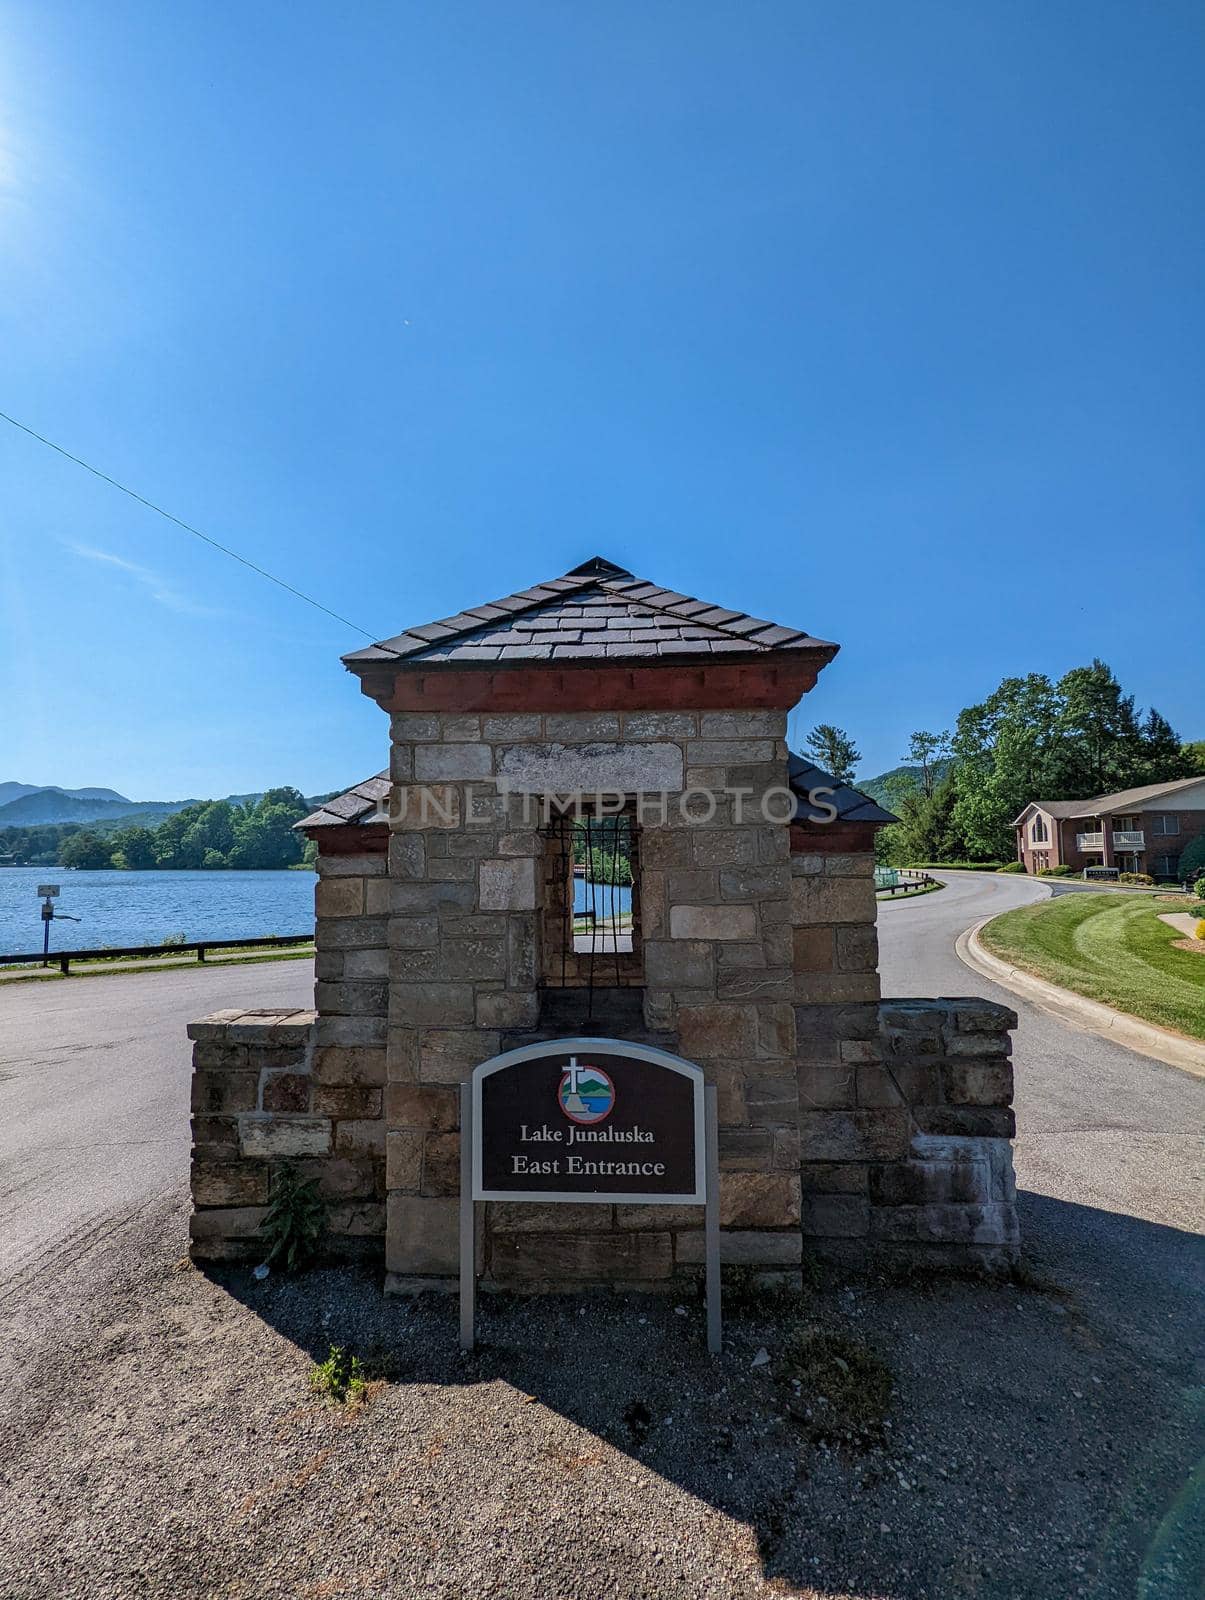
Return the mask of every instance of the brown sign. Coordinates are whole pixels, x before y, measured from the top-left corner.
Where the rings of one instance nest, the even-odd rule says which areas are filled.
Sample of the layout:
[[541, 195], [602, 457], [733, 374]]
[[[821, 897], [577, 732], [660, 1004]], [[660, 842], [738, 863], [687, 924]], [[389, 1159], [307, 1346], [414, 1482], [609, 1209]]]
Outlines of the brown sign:
[[618, 1040], [572, 1039], [526, 1047], [483, 1062], [473, 1073], [473, 1199], [702, 1204], [705, 1198], [703, 1076], [700, 1068], [668, 1053]]

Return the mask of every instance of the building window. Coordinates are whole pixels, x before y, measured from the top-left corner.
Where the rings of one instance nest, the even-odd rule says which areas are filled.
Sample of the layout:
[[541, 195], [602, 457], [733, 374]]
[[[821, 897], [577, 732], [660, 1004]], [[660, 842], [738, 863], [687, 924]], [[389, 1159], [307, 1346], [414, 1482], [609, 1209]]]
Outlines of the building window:
[[1045, 818], [1039, 815], [1034, 818], [1031, 829], [1031, 837], [1034, 842], [1045, 842], [1049, 839]]
[[1156, 812], [1151, 815], [1151, 834], [1157, 836], [1175, 836], [1180, 832], [1178, 815], [1160, 812]]
[[590, 989], [639, 985], [644, 982], [640, 915], [639, 834], [632, 806], [620, 814], [598, 817], [576, 815], [572, 809], [552, 819], [544, 830], [543, 877], [541, 904], [541, 980], [544, 987]]
[[1153, 858], [1153, 874], [1158, 878], [1174, 880], [1178, 877], [1179, 855], [1164, 855]]

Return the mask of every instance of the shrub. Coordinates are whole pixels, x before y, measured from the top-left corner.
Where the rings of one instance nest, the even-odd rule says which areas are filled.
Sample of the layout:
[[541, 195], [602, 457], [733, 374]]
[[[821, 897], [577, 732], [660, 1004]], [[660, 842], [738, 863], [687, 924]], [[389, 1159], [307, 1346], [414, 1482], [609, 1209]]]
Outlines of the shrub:
[[1018, 873], [1025, 873], [1026, 869], [1023, 863], [1019, 861], [1013, 861], [996, 868], [996, 872], [1013, 874]]
[[1205, 876], [1197, 879], [1194, 885], [1194, 891], [1198, 898], [1205, 901]]
[[1151, 875], [1138, 872], [1120, 872], [1118, 878], [1119, 883], [1153, 886], [1155, 881]]
[[1196, 923], [1194, 937], [1199, 941], [1205, 941], [1205, 918]]
[[772, 1370], [774, 1378], [788, 1391], [787, 1408], [798, 1423], [815, 1438], [838, 1438], [848, 1442], [869, 1442], [878, 1436], [890, 1405], [893, 1388], [892, 1374], [884, 1362], [860, 1339], [817, 1327], [802, 1327], [790, 1333]]
[[309, 1265], [318, 1255], [326, 1229], [326, 1205], [317, 1195], [317, 1179], [302, 1180], [291, 1164], [285, 1163], [277, 1170], [273, 1183], [269, 1208], [260, 1226], [260, 1230], [269, 1246], [266, 1262], [292, 1272]]
[[327, 1359], [310, 1370], [309, 1381], [312, 1390], [337, 1404], [358, 1405], [367, 1394], [367, 1378], [362, 1364], [357, 1356], [348, 1353], [340, 1346], [332, 1345]]
[[[1205, 871], [1205, 833], [1189, 842], [1180, 855], [1178, 869], [1181, 880], [1192, 882], [1199, 878]], [[1198, 891], [1204, 895], [1205, 891]]]
[[1068, 865], [1059, 865], [1038, 870], [1037, 876], [1045, 878], [1054, 877], [1068, 877], [1076, 875], [1076, 869]]

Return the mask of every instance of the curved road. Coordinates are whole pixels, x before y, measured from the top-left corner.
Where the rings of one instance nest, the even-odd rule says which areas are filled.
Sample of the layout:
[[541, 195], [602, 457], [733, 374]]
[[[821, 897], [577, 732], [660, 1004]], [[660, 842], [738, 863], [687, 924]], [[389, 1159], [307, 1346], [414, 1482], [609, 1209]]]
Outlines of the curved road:
[[880, 904], [879, 927], [883, 994], [891, 997], [982, 995], [1011, 1006], [1020, 1018], [1014, 1041], [1018, 1133], [1015, 1154], [1023, 1236], [1034, 1259], [1091, 1297], [1102, 1296], [1128, 1319], [1139, 1342], [1170, 1350], [1165, 1338], [1181, 1346], [1198, 1329], [1205, 1286], [1205, 1250], [1199, 1233], [1205, 1216], [1205, 1082], [1065, 1023], [965, 966], [953, 949], [958, 935], [981, 918], [1047, 897], [1046, 887], [1021, 877], [947, 872], [945, 889], [931, 895]]

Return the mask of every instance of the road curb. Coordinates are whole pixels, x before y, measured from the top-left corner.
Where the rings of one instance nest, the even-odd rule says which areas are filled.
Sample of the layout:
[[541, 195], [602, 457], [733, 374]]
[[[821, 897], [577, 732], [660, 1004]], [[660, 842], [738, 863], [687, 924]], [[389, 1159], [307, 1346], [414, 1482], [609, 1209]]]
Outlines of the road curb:
[[1076, 1028], [1114, 1041], [1136, 1052], [1194, 1076], [1205, 1078], [1205, 1046], [1062, 988], [1010, 964], [988, 951], [979, 940], [979, 933], [993, 918], [984, 918], [958, 936], [954, 950], [965, 965]]

